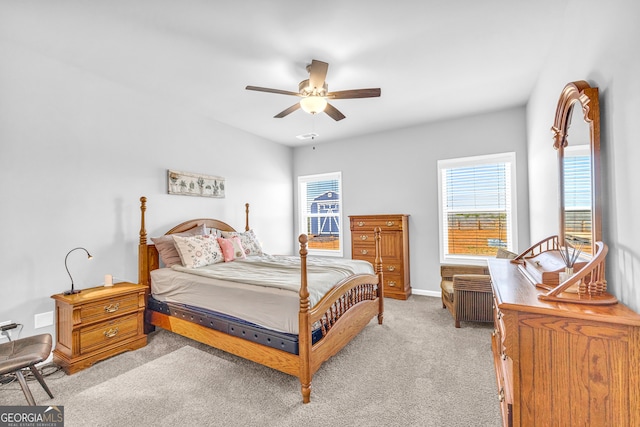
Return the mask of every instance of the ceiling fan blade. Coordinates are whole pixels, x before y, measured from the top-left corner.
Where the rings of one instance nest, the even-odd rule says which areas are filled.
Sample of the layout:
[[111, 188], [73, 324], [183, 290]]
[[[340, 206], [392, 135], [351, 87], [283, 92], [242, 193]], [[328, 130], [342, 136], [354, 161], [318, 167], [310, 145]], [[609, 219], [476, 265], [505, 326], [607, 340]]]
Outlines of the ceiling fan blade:
[[363, 98], [380, 97], [381, 93], [381, 88], [368, 88], [366, 89], [359, 89], [331, 92], [327, 94], [327, 98], [334, 99], [342, 99]]
[[309, 76], [309, 84], [311, 88], [322, 89], [325, 82], [327, 72], [328, 68], [328, 63], [316, 60], [312, 60], [312, 63], [308, 66]]
[[326, 108], [325, 108], [324, 112], [336, 121], [339, 121], [345, 118], [346, 116], [330, 104], [327, 104]]
[[246, 86], [245, 90], [250, 90], [257, 91], [273, 93], [286, 95], [301, 96], [299, 93], [295, 92], [276, 89], [268, 88], [253, 86]]
[[300, 103], [297, 103], [295, 104], [276, 115], [275, 114], [274, 118], [282, 118], [286, 116], [299, 109], [300, 107]]

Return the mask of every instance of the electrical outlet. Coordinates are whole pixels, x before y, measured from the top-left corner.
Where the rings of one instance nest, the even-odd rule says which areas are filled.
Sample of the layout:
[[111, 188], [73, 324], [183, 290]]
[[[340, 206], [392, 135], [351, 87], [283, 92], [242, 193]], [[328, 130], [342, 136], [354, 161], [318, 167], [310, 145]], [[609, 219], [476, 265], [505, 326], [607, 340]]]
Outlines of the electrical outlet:
[[53, 325], [53, 311], [49, 311], [51, 312], [47, 312], [36, 314], [34, 316], [34, 328], [40, 328], [48, 326]]

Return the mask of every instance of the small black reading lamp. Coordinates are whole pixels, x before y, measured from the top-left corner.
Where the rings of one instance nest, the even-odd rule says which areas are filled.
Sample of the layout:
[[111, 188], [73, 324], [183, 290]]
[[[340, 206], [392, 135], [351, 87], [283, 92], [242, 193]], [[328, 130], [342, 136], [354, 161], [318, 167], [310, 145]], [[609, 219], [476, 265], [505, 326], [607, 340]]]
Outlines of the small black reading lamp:
[[82, 247], [78, 247], [69, 251], [65, 257], [65, 267], [68, 274], [71, 280], [71, 289], [62, 293], [65, 295], [69, 295], [76, 294], [82, 292], [79, 290], [75, 290], [74, 287], [73, 279], [71, 275], [67, 266], [67, 259], [69, 255], [73, 252], [77, 250], [83, 250], [86, 252], [88, 259], [93, 259], [92, 255], [88, 252], [88, 250]]

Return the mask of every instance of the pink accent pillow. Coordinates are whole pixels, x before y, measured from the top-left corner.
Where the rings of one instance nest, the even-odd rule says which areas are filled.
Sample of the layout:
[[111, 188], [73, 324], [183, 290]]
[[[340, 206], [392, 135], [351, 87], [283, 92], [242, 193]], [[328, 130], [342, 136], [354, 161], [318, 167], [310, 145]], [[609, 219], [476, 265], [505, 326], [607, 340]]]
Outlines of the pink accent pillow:
[[225, 262], [229, 262], [233, 261], [237, 258], [246, 258], [245, 253], [240, 240], [238, 237], [235, 236], [230, 238], [222, 238], [220, 237], [217, 239], [222, 251], [224, 260]]
[[223, 238], [231, 238], [236, 236], [240, 239], [241, 245], [246, 256], [261, 255], [263, 254], [262, 248], [260, 243], [254, 231], [250, 230], [245, 232], [226, 232], [224, 231], [221, 233]]

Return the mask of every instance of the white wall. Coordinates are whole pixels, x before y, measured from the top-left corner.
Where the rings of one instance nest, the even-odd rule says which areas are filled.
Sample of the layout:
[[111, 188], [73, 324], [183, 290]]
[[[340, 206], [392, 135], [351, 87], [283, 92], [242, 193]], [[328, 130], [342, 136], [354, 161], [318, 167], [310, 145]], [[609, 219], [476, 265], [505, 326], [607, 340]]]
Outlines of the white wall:
[[527, 118], [529, 153], [531, 237], [535, 241], [557, 233], [558, 221], [556, 153], [553, 149], [550, 131], [559, 95], [566, 83], [584, 79], [600, 90], [603, 203], [603, 241], [610, 247], [607, 262], [607, 278], [610, 292], [636, 311], [640, 311], [640, 228], [637, 217], [640, 210], [640, 195], [638, 191], [640, 148], [640, 127], [637, 122], [640, 115], [640, 26], [636, 23], [640, 13], [640, 3], [634, 0], [614, 0], [606, 2], [594, 0], [572, 0], [568, 6], [563, 29], [543, 70], [527, 108]]
[[341, 171], [343, 192], [343, 222], [345, 226], [345, 257], [351, 257], [348, 216], [359, 214], [409, 214], [411, 271], [411, 285], [416, 293], [439, 295], [440, 272], [439, 267], [437, 161], [443, 159], [516, 151], [519, 222], [518, 238], [520, 250], [529, 246], [528, 221], [527, 175], [525, 111], [523, 107], [435, 123], [341, 141], [297, 148], [293, 151], [294, 181], [301, 175]]
[[[69, 289], [70, 281], [64, 267], [65, 253], [77, 246], [85, 246], [95, 258], [90, 261], [78, 250], [69, 257], [69, 267], [78, 288], [100, 285], [106, 273], [137, 283], [137, 248], [139, 232], [139, 196], [148, 197], [147, 228], [149, 237], [161, 234], [179, 222], [190, 218], [209, 217], [221, 219], [238, 229], [245, 227], [244, 203], [251, 203], [251, 222], [267, 251], [277, 253], [291, 253], [294, 245], [293, 228], [291, 149], [236, 130], [191, 112], [172, 100], [157, 98], [131, 89], [7, 42], [0, 42], [0, 167], [3, 177], [0, 187], [0, 251], [0, 321], [11, 320], [25, 325], [21, 336], [53, 331], [53, 327], [34, 330], [34, 314], [55, 310], [51, 295]], [[166, 195], [166, 170], [170, 169], [226, 177], [226, 199]]]

